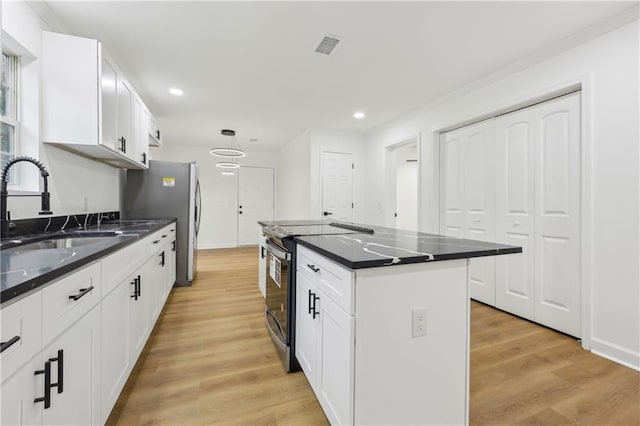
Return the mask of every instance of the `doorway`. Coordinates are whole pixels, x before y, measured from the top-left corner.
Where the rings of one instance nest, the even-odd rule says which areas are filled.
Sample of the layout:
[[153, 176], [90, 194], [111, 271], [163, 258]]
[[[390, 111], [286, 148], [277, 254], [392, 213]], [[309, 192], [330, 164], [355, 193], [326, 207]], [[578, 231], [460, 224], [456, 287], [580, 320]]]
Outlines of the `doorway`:
[[262, 167], [243, 167], [238, 170], [238, 212], [237, 210], [238, 242], [238, 246], [254, 245], [258, 244], [259, 227], [257, 223], [258, 220], [273, 220], [274, 216], [274, 169]]
[[413, 231], [417, 231], [419, 227], [419, 189], [420, 185], [419, 138], [417, 136], [387, 147], [387, 174], [388, 178], [387, 205], [390, 206], [387, 216], [388, 225], [398, 229]]
[[322, 218], [351, 222], [353, 219], [353, 155], [350, 153], [343, 153], [323, 151], [322, 154]]

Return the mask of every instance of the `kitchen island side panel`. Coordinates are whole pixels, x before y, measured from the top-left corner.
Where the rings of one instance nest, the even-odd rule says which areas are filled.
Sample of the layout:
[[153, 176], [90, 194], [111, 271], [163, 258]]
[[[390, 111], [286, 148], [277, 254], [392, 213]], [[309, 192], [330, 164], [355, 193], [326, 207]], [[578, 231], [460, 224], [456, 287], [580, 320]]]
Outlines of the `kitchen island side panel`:
[[[454, 424], [468, 424], [469, 319], [468, 259], [365, 269], [356, 271], [355, 306], [356, 314], [354, 424], [427, 424], [431, 425]], [[426, 336], [412, 338], [412, 309], [426, 309]]]

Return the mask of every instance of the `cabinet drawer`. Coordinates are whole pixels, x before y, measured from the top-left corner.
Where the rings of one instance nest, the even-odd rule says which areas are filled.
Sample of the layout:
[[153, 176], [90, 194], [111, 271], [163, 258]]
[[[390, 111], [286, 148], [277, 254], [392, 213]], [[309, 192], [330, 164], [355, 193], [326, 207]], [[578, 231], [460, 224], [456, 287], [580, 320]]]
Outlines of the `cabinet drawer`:
[[354, 314], [354, 290], [353, 281], [354, 273], [329, 259], [301, 245], [297, 245], [297, 259], [296, 267], [299, 272], [303, 274], [325, 294], [330, 298], [348, 314]]
[[55, 337], [65, 330], [85, 314], [99, 302], [101, 297], [100, 285], [101, 281], [101, 263], [96, 262], [59, 280], [45, 288], [42, 293], [43, 299], [42, 306], [43, 320], [43, 345], [47, 344]]
[[28, 297], [1, 309], [0, 313], [1, 333], [0, 340], [6, 348], [0, 354], [1, 383], [18, 371], [19, 367], [39, 352], [42, 346], [42, 293], [38, 292]]
[[111, 292], [119, 284], [130, 276], [143, 262], [145, 257], [146, 243], [147, 239], [145, 238], [118, 251], [106, 257], [102, 261], [102, 286], [103, 284], [102, 295], [104, 296]]
[[171, 237], [170, 233], [167, 227], [163, 229], [156, 232], [147, 238], [147, 254], [152, 254], [158, 252], [161, 248], [167, 244], [167, 242]]

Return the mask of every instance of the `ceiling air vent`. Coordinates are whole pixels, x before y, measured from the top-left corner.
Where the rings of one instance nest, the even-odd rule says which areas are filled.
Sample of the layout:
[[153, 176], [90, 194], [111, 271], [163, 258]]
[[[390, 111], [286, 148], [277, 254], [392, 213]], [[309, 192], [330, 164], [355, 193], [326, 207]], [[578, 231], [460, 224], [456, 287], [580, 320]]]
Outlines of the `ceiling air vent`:
[[341, 41], [339, 37], [334, 35], [325, 35], [320, 42], [314, 51], [325, 55], [330, 55], [336, 47]]

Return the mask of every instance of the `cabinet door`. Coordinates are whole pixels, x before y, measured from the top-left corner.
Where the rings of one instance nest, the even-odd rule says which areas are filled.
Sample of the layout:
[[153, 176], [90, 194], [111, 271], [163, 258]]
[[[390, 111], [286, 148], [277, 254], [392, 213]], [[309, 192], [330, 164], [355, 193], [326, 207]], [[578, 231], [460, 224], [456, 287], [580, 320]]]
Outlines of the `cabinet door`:
[[156, 258], [152, 257], [145, 264], [135, 277], [139, 282], [137, 286], [139, 291], [137, 296], [130, 298], [129, 308], [130, 326], [130, 337], [131, 359], [134, 365], [146, 342], [150, 330], [152, 304], [156, 296], [154, 284], [155, 278], [155, 268]]
[[141, 147], [141, 128], [142, 106], [142, 102], [138, 96], [134, 93], [132, 94], [131, 125], [130, 127], [131, 131], [130, 140], [127, 144], [127, 155], [135, 161], [142, 164]]
[[0, 390], [0, 424], [5, 425], [40, 425], [42, 422], [42, 414], [44, 410], [43, 402], [35, 402], [34, 399], [44, 396], [44, 374], [34, 375], [35, 372], [43, 369], [42, 357], [38, 355], [15, 373], [10, 379], [2, 383]]
[[102, 57], [101, 88], [101, 98], [102, 118], [101, 125], [101, 144], [115, 150], [117, 145], [117, 120], [116, 116], [117, 106], [117, 75], [114, 67], [110, 62], [110, 60], [103, 55]]
[[147, 109], [141, 99], [137, 98], [137, 102], [139, 103], [140, 113], [139, 122], [138, 120], [139, 126], [138, 124], [139, 129], [137, 146], [138, 150], [138, 161], [147, 167], [148, 167], [149, 155], [149, 139], [148, 135], [149, 117], [149, 113]]
[[295, 355], [312, 387], [315, 391], [318, 373], [318, 348], [319, 322], [316, 315], [315, 319], [313, 313], [314, 298], [317, 294], [317, 289], [303, 274], [297, 273], [296, 278], [297, 282], [296, 287], [296, 326]]
[[100, 357], [99, 347], [100, 335], [100, 321], [99, 308], [94, 308], [58, 338], [51, 343], [43, 352], [43, 359], [52, 361], [51, 368], [52, 383], [58, 383], [58, 386], [51, 389], [51, 407], [43, 411], [43, 423], [47, 425], [84, 425], [100, 423], [99, 406], [99, 379]]
[[132, 279], [123, 282], [112, 292], [103, 299], [101, 305], [101, 338], [102, 346], [101, 369], [101, 388], [102, 414], [101, 421], [105, 423], [125, 384], [133, 364], [131, 360], [130, 337], [130, 301], [135, 290], [135, 284]]
[[117, 96], [117, 149], [126, 155], [136, 160], [136, 159], [132, 157], [132, 147], [134, 144], [131, 136], [132, 134], [132, 106], [133, 92], [126, 81], [118, 77]]
[[319, 363], [316, 394], [331, 424], [353, 424], [354, 360], [354, 317], [347, 314], [323, 293], [318, 292], [319, 299], [316, 303], [316, 312], [319, 312], [320, 332], [319, 338], [318, 357]]

